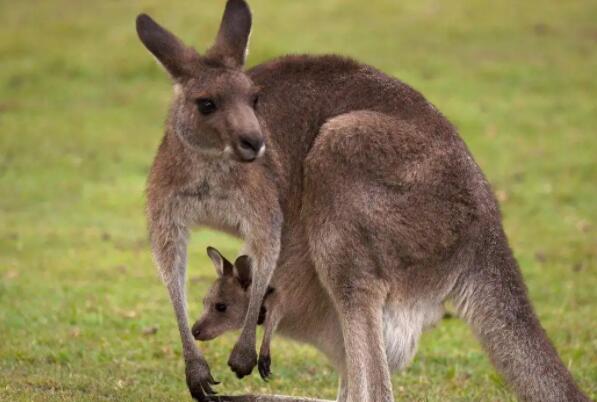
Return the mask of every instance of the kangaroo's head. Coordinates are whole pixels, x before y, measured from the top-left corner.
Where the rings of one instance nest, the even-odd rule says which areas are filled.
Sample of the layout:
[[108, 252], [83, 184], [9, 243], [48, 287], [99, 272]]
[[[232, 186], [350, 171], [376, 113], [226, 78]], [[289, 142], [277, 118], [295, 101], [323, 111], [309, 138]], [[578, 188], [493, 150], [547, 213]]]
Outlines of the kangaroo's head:
[[[250, 296], [250, 289], [252, 274], [251, 261], [249, 257], [244, 255], [237, 258], [234, 264], [228, 261], [216, 248], [208, 247], [207, 252], [215, 267], [218, 277], [211, 286], [203, 300], [204, 309], [202, 314], [192, 327], [192, 333], [197, 340], [207, 341], [215, 338], [229, 331], [240, 329], [243, 325], [248, 308]], [[258, 324], [263, 324], [267, 313], [264, 305], [260, 312]], [[269, 287], [263, 302], [275, 289]]]
[[249, 304], [251, 279], [251, 264], [248, 256], [239, 256], [233, 265], [214, 248], [208, 247], [207, 252], [215, 267], [218, 277], [211, 286], [203, 300], [204, 309], [202, 314], [192, 327], [192, 333], [196, 339], [204, 341], [213, 339], [228, 331], [242, 328]]
[[231, 157], [243, 162], [252, 162], [265, 152], [265, 139], [255, 112], [258, 100], [258, 89], [251, 80], [243, 71], [244, 64], [251, 27], [251, 11], [244, 0], [228, 0], [216, 39], [211, 48], [201, 55], [157, 23], [145, 13], [137, 17], [136, 26], [139, 37], [146, 47], [166, 69], [174, 81], [174, 97], [168, 121], [169, 128], [182, 138], [184, 144], [202, 153], [218, 156]]

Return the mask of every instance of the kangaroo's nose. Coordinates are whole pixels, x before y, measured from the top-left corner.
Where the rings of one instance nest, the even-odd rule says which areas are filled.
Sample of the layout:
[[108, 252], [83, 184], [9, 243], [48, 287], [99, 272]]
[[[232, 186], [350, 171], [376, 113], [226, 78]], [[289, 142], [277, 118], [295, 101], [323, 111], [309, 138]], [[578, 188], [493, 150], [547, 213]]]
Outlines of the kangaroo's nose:
[[239, 137], [237, 148], [237, 153], [240, 159], [245, 162], [250, 162], [254, 160], [258, 157], [263, 153], [265, 148], [263, 139], [262, 139], [257, 136], [253, 136], [245, 135]]
[[201, 331], [199, 326], [198, 323], [195, 323], [192, 328], [191, 333], [192, 331], [192, 334], [196, 340], [200, 340]]

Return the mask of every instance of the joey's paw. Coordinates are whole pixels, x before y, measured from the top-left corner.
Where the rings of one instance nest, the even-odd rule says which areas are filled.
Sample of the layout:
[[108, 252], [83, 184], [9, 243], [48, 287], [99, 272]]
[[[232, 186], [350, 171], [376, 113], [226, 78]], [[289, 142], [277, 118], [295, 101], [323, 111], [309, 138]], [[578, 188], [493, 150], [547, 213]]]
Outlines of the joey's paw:
[[200, 402], [210, 402], [214, 400], [209, 396], [217, 393], [212, 389], [212, 385], [216, 385], [220, 382], [215, 381], [210, 372], [209, 366], [207, 364], [204, 359], [198, 358], [187, 362], [185, 370], [187, 386], [193, 399], [194, 399]]
[[245, 376], [249, 375], [257, 364], [257, 355], [255, 350], [253, 347], [249, 347], [243, 346], [237, 343], [233, 349], [233, 350], [228, 361], [228, 365], [238, 378], [242, 378]]
[[262, 379], [267, 382], [269, 378], [271, 375], [271, 357], [268, 355], [260, 355], [258, 361], [258, 367], [259, 373]]

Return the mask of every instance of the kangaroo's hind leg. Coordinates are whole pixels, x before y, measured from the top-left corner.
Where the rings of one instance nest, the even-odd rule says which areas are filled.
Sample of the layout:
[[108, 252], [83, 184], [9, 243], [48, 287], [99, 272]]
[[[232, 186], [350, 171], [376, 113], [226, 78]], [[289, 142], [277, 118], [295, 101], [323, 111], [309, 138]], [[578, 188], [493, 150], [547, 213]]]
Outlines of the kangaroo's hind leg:
[[302, 217], [307, 233], [310, 253], [321, 281], [328, 291], [336, 307], [341, 324], [346, 354], [346, 378], [347, 400], [351, 402], [392, 402], [393, 397], [383, 331], [383, 308], [387, 300], [394, 274], [397, 255], [412, 253], [408, 244], [400, 245], [400, 223], [402, 218], [396, 208], [396, 191], [403, 177], [398, 177], [401, 170], [399, 154], [404, 146], [412, 146], [410, 128], [390, 116], [375, 112], [363, 111], [339, 116], [327, 122], [322, 128], [306, 160]]
[[366, 272], [370, 264], [363, 266], [351, 265], [351, 258], [350, 253], [344, 253], [344, 258], [334, 253], [328, 254], [322, 250], [316, 250], [318, 265], [325, 268], [320, 270], [323, 283], [327, 288], [333, 300], [339, 315], [346, 352], [345, 360], [346, 390], [346, 401], [355, 402], [389, 402], [393, 400], [389, 369], [387, 361], [383, 333], [382, 310], [386, 294], [385, 288], [374, 281], [366, 274], [347, 277], [346, 273], [355, 270]]
[[[331, 119], [323, 125], [305, 161], [303, 199], [301, 215], [307, 235], [310, 253], [320, 280], [328, 291], [337, 309], [342, 328], [346, 353], [346, 372], [348, 400], [352, 402], [393, 400], [388, 363], [383, 333], [383, 309], [389, 296], [403, 308], [408, 308], [408, 303], [436, 293], [438, 279], [430, 268], [446, 255], [448, 250], [458, 244], [459, 235], [468, 224], [467, 203], [463, 198], [462, 180], [454, 180], [453, 172], [463, 170], [449, 164], [468, 162], [453, 156], [462, 153], [462, 147], [445, 127], [425, 127], [387, 114], [370, 111], [354, 111]], [[399, 342], [392, 352], [398, 356], [412, 356], [416, 342]], [[409, 330], [417, 337], [418, 331]]]

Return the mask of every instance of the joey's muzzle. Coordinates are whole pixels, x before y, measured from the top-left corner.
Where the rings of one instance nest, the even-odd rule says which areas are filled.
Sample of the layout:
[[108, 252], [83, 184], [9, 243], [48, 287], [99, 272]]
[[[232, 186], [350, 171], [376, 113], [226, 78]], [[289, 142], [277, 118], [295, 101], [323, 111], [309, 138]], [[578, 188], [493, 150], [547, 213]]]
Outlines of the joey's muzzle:
[[250, 135], [245, 135], [239, 136], [234, 148], [236, 156], [243, 162], [251, 162], [264, 154], [265, 150], [265, 146], [264, 139], [259, 135], [254, 134]]
[[213, 339], [213, 336], [210, 336], [207, 331], [203, 328], [201, 322], [197, 320], [192, 327], [191, 331], [194, 338], [199, 341], [205, 341]]

